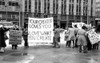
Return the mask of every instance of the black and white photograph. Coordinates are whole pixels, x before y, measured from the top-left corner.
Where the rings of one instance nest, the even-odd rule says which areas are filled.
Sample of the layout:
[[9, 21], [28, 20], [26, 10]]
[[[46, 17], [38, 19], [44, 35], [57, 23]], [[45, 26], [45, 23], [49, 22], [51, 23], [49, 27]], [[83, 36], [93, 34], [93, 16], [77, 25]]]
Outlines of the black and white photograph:
[[0, 63], [100, 63], [100, 18], [100, 0], [0, 0]]

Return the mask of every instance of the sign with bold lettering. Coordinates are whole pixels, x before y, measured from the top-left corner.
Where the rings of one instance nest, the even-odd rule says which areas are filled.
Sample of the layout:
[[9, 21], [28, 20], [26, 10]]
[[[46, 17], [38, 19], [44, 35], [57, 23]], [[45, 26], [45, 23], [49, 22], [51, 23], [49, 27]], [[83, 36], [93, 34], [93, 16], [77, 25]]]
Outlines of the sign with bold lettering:
[[53, 42], [53, 18], [29, 18], [28, 25], [28, 33], [29, 31], [28, 39], [29, 45], [35, 44], [36, 43], [40, 43], [47, 44]]
[[2, 25], [3, 23], [4, 27], [9, 28], [13, 28], [14, 26], [12, 22], [2, 21], [4, 20], [0, 21], [0, 25]]
[[10, 35], [9, 40], [9, 44], [21, 44], [22, 40], [22, 31], [18, 30], [10, 30], [9, 37]]
[[91, 30], [87, 32], [88, 34], [89, 39], [92, 45], [93, 44], [94, 44], [100, 41], [100, 38], [98, 34], [92, 30]]

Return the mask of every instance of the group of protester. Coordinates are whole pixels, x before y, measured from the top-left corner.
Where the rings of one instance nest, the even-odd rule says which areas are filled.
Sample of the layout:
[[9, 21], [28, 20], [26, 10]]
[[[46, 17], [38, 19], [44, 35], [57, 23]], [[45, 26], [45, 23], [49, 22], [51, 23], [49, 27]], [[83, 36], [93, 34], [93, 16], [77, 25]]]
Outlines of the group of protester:
[[[21, 29], [17, 28], [19, 27], [15, 25], [13, 28], [6, 28], [3, 24], [1, 25], [0, 26], [0, 51], [1, 53], [5, 52], [6, 42], [7, 39], [9, 39], [7, 35], [7, 32], [11, 30], [21, 30], [22, 31], [22, 35], [25, 42], [24, 44], [25, 48], [29, 47], [27, 39], [29, 38], [27, 38], [28, 36], [28, 28], [26, 27]], [[18, 45], [19, 44], [12, 44], [12, 49], [17, 49]]]
[[[67, 28], [66, 26], [66, 29], [62, 29], [57, 25], [56, 27], [55, 25], [54, 34], [54, 39], [53, 44], [54, 46], [52, 47], [60, 48], [59, 41], [60, 43], [60, 33], [64, 31], [65, 31], [65, 35], [66, 47], [78, 48], [79, 52], [87, 53], [89, 51], [87, 50], [98, 49], [99, 47], [99, 42], [95, 43], [96, 44], [91, 44], [90, 40], [88, 36], [88, 33], [87, 32], [92, 29], [93, 29], [95, 33], [95, 28], [91, 27], [92, 28], [89, 28], [84, 25], [83, 24], [82, 29], [79, 29], [76, 24], [74, 27], [75, 28]], [[73, 44], [73, 46], [70, 45]]]
[[[98, 49], [99, 46], [99, 42], [94, 44], [91, 44], [90, 40], [89, 39], [87, 31], [91, 30], [89, 29], [85, 26], [82, 26], [82, 29], [78, 29], [76, 24], [74, 27], [75, 28], [69, 28], [65, 27], [67, 28], [65, 29], [60, 28], [57, 24], [57, 26], [54, 26], [54, 31], [53, 29], [54, 32], [53, 43], [52, 43], [54, 48], [60, 48], [59, 41], [60, 43], [60, 33], [65, 31], [65, 35], [66, 47], [78, 48], [79, 52], [84, 52], [85, 53], [89, 51], [87, 50]], [[24, 41], [24, 45], [27, 49], [29, 47], [28, 42], [28, 27], [27, 27], [20, 29], [16, 26], [13, 27], [15, 28], [12, 28], [8, 29], [3, 26], [5, 25], [1, 25], [0, 28], [0, 52], [4, 52], [5, 50], [6, 45], [5, 41], [8, 39], [6, 35], [6, 32], [10, 30], [21, 30], [22, 31], [22, 35], [25, 42]], [[12, 49], [17, 49], [18, 45], [16, 44], [12, 44]], [[73, 46], [70, 45], [73, 44]], [[92, 27], [91, 29], [93, 29]]]

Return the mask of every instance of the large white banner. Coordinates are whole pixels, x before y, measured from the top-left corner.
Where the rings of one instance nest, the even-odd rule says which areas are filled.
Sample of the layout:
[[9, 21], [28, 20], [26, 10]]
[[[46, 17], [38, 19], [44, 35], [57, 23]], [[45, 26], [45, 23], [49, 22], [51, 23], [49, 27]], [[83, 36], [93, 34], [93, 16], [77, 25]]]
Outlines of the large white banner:
[[37, 44], [48, 44], [52, 42], [53, 42], [53, 18], [52, 17], [50, 18], [29, 18], [28, 25], [28, 33], [29, 31], [28, 39], [29, 45], [31, 45], [34, 44], [32, 45]]
[[14, 26], [12, 22], [8, 22], [4, 20], [2, 21], [0, 21], [0, 25], [2, 25], [2, 24], [7, 28], [13, 28]]

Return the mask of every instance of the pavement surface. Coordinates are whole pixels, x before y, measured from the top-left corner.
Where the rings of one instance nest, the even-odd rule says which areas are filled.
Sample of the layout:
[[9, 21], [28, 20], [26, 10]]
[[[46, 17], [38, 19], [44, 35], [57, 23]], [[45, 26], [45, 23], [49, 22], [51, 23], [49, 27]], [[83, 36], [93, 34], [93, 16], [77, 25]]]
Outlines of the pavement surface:
[[41, 46], [30, 46], [29, 48], [25, 48], [22, 46], [23, 47], [18, 47], [18, 49], [16, 50], [12, 50], [11, 47], [7, 47], [5, 51], [5, 53], [0, 53], [0, 63], [100, 63], [100, 50], [94, 50], [90, 51], [87, 53], [79, 53], [77, 48], [66, 48], [65, 45], [61, 45], [61, 47], [59, 48], [52, 48], [52, 46], [50, 45], [43, 45]]

